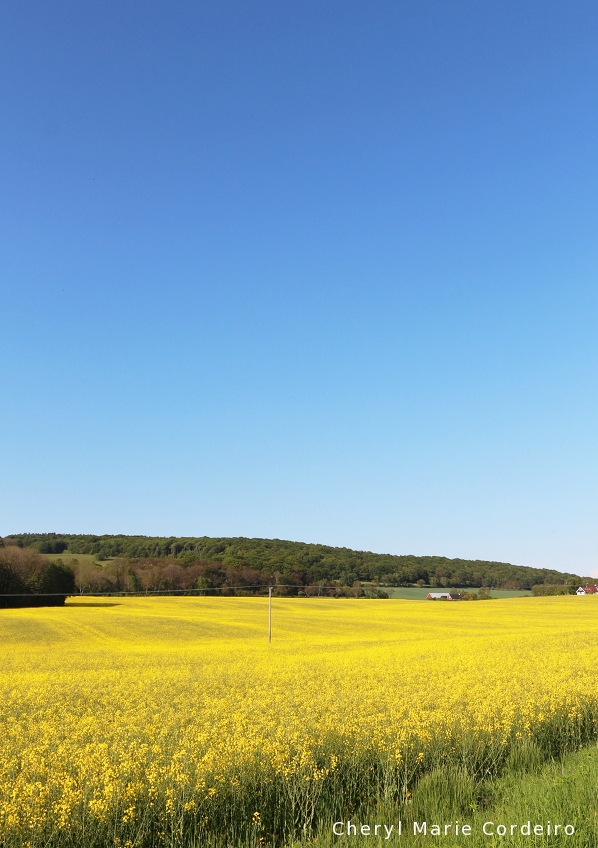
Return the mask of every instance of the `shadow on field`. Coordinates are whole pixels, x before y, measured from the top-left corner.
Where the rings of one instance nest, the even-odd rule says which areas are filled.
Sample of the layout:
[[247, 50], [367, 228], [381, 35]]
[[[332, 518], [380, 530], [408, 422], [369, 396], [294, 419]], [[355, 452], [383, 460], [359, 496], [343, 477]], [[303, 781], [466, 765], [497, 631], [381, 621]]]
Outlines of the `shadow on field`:
[[113, 607], [118, 606], [123, 604], [116, 602], [84, 602], [76, 601], [75, 603], [71, 603], [67, 602], [64, 607], [71, 609], [78, 608], [101, 607]]

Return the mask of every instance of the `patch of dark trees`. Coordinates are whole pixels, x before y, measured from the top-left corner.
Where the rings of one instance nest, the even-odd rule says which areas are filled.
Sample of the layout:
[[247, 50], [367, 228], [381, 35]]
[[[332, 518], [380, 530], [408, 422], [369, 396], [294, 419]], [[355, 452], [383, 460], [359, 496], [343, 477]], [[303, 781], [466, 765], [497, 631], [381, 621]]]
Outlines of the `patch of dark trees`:
[[64, 604], [67, 596], [76, 592], [74, 571], [60, 562], [49, 561], [40, 556], [38, 552], [30, 548], [3, 545], [0, 549], [0, 608], [12, 608], [38, 606], [60, 606]]

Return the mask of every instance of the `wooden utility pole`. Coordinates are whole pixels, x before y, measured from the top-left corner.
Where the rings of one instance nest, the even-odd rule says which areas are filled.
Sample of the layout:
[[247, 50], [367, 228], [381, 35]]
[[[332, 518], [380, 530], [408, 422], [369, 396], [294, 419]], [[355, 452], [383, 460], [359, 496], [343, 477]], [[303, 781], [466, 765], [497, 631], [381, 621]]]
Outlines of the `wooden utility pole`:
[[272, 595], [273, 587], [269, 587], [268, 613], [268, 643], [271, 643], [272, 629]]

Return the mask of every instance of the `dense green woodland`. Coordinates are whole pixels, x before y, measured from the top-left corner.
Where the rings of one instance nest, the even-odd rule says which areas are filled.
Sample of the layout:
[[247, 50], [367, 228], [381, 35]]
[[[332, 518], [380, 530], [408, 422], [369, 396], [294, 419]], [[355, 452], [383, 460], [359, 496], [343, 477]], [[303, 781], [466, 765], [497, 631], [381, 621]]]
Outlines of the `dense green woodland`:
[[49, 606], [64, 605], [67, 595], [71, 595], [76, 591], [75, 576], [73, 570], [59, 562], [53, 562], [43, 558], [32, 548], [4, 545], [0, 547], [0, 608], [44, 605]]
[[187, 568], [191, 566], [201, 576], [210, 575], [212, 585], [233, 585], [235, 581], [264, 584], [273, 580], [280, 584], [287, 582], [298, 586], [330, 582], [351, 587], [357, 582], [371, 582], [392, 586], [420, 585], [446, 587], [530, 588], [538, 584], [580, 583], [584, 578], [574, 574], [489, 561], [453, 559], [437, 556], [423, 556], [379, 554], [342, 548], [272, 539], [189, 537], [154, 537], [115, 535], [92, 535], [50, 534], [16, 534], [3, 540], [4, 545], [18, 545], [45, 554], [93, 554], [98, 561], [120, 558], [145, 567], [167, 563]]

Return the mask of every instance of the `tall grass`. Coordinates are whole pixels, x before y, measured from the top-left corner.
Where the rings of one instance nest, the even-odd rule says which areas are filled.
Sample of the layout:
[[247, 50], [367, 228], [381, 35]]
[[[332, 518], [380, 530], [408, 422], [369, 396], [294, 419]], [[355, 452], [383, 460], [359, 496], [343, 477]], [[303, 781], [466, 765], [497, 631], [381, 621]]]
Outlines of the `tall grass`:
[[[438, 769], [422, 777], [414, 788], [412, 796], [401, 803], [380, 802], [364, 805], [351, 817], [358, 830], [356, 836], [349, 839], [333, 835], [333, 819], [321, 823], [314, 848], [328, 848], [345, 845], [392, 845], [403, 844], [415, 848], [441, 844], [449, 848], [466, 845], [472, 848], [505, 845], [510, 847], [571, 845], [577, 848], [596, 848], [598, 844], [598, 749], [593, 745], [555, 759], [544, 760], [542, 753], [532, 744], [515, 747], [500, 776], [478, 781], [461, 768]], [[440, 839], [430, 833], [432, 823], [454, 825], [470, 825], [471, 833], [466, 836], [455, 834], [453, 827]], [[387, 831], [380, 827], [378, 838], [360, 836], [359, 829], [362, 823], [369, 824], [372, 832], [376, 823], [394, 824], [395, 828], [389, 839], [385, 838]], [[548, 834], [548, 823], [561, 825], [560, 832]], [[507, 836], [496, 835], [497, 825], [507, 825]], [[563, 830], [565, 824], [574, 827], [574, 833], [568, 837]], [[424, 820], [427, 824], [428, 834], [424, 837], [419, 831]], [[532, 835], [521, 833], [521, 826], [528, 824]], [[402, 821], [402, 836], [398, 839], [396, 825]], [[533, 832], [536, 825], [543, 826], [543, 834]], [[413, 822], [418, 822], [418, 833], [414, 835]], [[482, 832], [485, 824], [490, 835]]]

